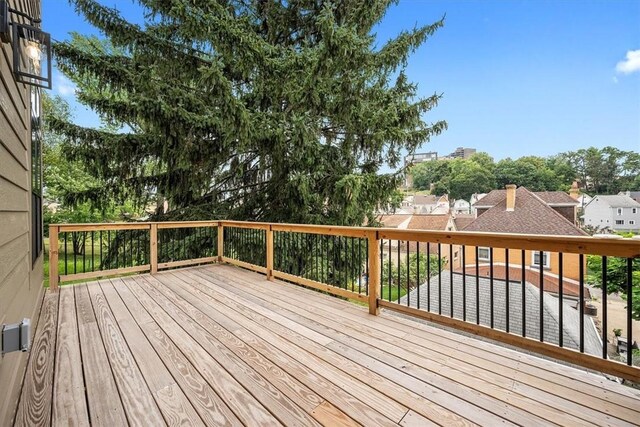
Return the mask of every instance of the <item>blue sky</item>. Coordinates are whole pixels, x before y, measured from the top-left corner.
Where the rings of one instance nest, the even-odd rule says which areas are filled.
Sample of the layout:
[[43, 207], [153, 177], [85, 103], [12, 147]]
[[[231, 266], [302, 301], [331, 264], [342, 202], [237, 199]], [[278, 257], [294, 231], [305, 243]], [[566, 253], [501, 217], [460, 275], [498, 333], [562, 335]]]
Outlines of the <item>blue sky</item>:
[[[591, 146], [602, 147], [609, 145], [640, 152], [640, 1], [537, 1], [462, 1], [458, 0], [436, 1], [401, 0], [397, 6], [392, 6], [376, 30], [380, 45], [403, 30], [433, 22], [446, 13], [446, 24], [409, 59], [408, 76], [418, 84], [420, 94], [426, 96], [435, 92], [444, 94], [441, 104], [424, 118], [429, 122], [445, 119], [450, 129], [423, 146], [421, 151], [435, 151], [446, 155], [460, 145], [485, 151], [497, 159], [530, 155], [544, 156]], [[96, 33], [65, 0], [43, 0], [43, 27], [57, 40], [67, 39], [69, 32]], [[60, 75], [54, 73], [54, 92], [71, 101], [78, 122], [84, 125], [97, 125], [97, 117], [74, 101], [73, 87]], [[103, 4], [117, 7], [127, 16], [141, 16], [133, 0], [103, 0]]]

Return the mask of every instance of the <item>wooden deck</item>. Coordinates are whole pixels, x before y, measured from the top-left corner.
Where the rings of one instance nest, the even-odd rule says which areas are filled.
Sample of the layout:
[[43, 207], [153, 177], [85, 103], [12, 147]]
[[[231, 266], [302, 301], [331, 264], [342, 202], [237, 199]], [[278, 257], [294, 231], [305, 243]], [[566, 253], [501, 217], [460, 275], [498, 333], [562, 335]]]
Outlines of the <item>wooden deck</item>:
[[383, 312], [380, 316], [369, 315], [366, 308], [284, 282], [269, 282], [261, 275], [232, 266], [212, 265], [61, 287], [45, 296], [16, 417], [16, 425], [162, 425], [166, 424], [209, 425], [400, 425], [404, 426], [453, 425], [632, 425], [640, 423], [640, 392], [599, 376]]

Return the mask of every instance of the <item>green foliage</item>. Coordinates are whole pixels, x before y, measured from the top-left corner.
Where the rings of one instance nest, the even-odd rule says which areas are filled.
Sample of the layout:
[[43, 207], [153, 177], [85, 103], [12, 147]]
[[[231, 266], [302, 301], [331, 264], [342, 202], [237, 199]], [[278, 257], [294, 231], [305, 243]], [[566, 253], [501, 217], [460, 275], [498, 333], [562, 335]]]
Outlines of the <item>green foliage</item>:
[[[625, 301], [627, 298], [627, 259], [615, 257], [607, 257], [607, 293], [612, 294], [614, 293], [619, 294]], [[632, 296], [632, 317], [636, 320], [640, 320], [640, 257], [632, 260], [632, 286], [631, 290]], [[598, 288], [602, 288], [603, 281], [602, 256], [591, 255], [587, 257], [588, 277], [588, 281]]]
[[572, 166], [586, 191], [597, 194], [615, 194], [621, 191], [630, 190], [640, 190], [640, 153], [623, 151], [610, 146], [600, 149], [593, 147], [572, 152], [562, 153], [559, 157], [564, 159]]
[[447, 127], [443, 121], [428, 125], [424, 115], [437, 105], [440, 95], [418, 98], [417, 85], [409, 81], [405, 72], [410, 55], [444, 24], [442, 20], [406, 31], [379, 47], [372, 32], [389, 7], [390, 1], [320, 3], [307, 0], [291, 2], [194, 2], [190, 0], [138, 0], [148, 19], [140, 26], [126, 21], [117, 10], [104, 7], [94, 0], [73, 0], [75, 8], [107, 38], [103, 40], [75, 34], [71, 42], [54, 43], [54, 52], [60, 69], [77, 84], [79, 100], [99, 113], [115, 129], [86, 129], [63, 119], [54, 121], [55, 129], [66, 136], [65, 153], [82, 162], [102, 185], [73, 192], [76, 201], [143, 200], [150, 194], [168, 199], [173, 219], [221, 218], [327, 224], [361, 225], [380, 206], [393, 205], [402, 174], [377, 174], [382, 165], [398, 166], [405, 151], [411, 152]]
[[421, 163], [411, 168], [414, 188], [418, 190], [431, 190], [435, 194], [448, 193], [452, 199], [468, 199], [471, 194], [484, 192], [510, 184], [525, 187], [532, 191], [568, 191], [573, 181], [579, 178], [585, 190], [592, 193], [615, 194], [622, 190], [640, 190], [640, 154], [633, 152], [625, 152], [612, 147], [606, 147], [602, 149], [592, 147], [548, 157], [527, 156], [516, 159], [507, 158], [495, 163], [487, 153], [477, 153], [466, 160], [440, 160]]
[[[428, 278], [436, 276], [438, 272], [438, 264], [439, 260], [437, 255], [427, 255], [423, 253], [414, 253], [409, 255], [409, 262], [406, 261], [406, 255], [402, 257], [399, 264], [392, 262], [390, 263], [388, 259], [383, 261], [381, 282], [383, 286], [387, 286], [391, 285], [392, 288], [400, 286], [400, 288], [405, 290], [405, 293], [421, 284], [426, 282]], [[448, 263], [444, 258], [440, 260], [440, 268], [444, 269]], [[427, 271], [429, 271], [429, 277], [427, 277]], [[429, 265], [427, 270], [427, 260]]]

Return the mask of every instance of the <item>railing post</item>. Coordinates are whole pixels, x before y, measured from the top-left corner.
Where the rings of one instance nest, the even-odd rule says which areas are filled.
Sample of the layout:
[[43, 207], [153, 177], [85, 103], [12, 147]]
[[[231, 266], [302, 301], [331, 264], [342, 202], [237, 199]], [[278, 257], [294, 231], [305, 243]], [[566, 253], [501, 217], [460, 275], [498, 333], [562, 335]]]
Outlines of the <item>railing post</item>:
[[274, 249], [273, 230], [270, 224], [266, 230], [266, 256], [267, 280], [273, 280], [274, 253]]
[[157, 223], [152, 223], [150, 226], [150, 264], [151, 264], [150, 268], [151, 274], [156, 274], [158, 270], [158, 244], [157, 233], [158, 227]]
[[218, 262], [222, 263], [223, 261], [224, 247], [224, 226], [222, 222], [218, 222], [218, 227], [217, 244]]
[[368, 276], [367, 278], [369, 298], [369, 313], [375, 315], [379, 315], [379, 310], [378, 301], [380, 294], [381, 279], [380, 278], [380, 253], [379, 251], [380, 245], [377, 231], [371, 231], [368, 236]]
[[58, 265], [58, 238], [59, 226], [50, 226], [49, 229], [49, 286], [51, 291], [57, 291], [58, 287], [59, 280]]

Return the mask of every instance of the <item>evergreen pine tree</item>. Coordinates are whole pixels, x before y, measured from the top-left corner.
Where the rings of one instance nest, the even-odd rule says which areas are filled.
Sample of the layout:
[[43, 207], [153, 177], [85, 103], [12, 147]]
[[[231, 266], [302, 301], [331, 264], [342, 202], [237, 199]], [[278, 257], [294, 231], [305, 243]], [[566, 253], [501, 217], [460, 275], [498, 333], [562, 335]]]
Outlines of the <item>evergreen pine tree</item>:
[[146, 195], [160, 195], [168, 200], [174, 218], [222, 218], [326, 224], [358, 225], [372, 219], [375, 208], [390, 202], [400, 181], [400, 174], [379, 174], [380, 166], [402, 167], [402, 152], [411, 152], [446, 128], [446, 122], [426, 123], [423, 116], [438, 103], [440, 94], [418, 99], [416, 85], [408, 80], [405, 71], [410, 54], [443, 25], [443, 20], [405, 32], [378, 48], [371, 28], [381, 21], [392, 1], [250, 0], [137, 0], [146, 13], [145, 24], [129, 23], [120, 13], [93, 0], [72, 0], [78, 12], [103, 33], [104, 40], [74, 34], [72, 41], [56, 43], [53, 49], [60, 69], [78, 85], [78, 100], [98, 112], [104, 120], [123, 126], [126, 132], [112, 132], [81, 127], [63, 120], [52, 120], [52, 125], [67, 138], [66, 150], [71, 157], [82, 160], [104, 186], [76, 194], [77, 200], [103, 201], [116, 197], [143, 200]]

